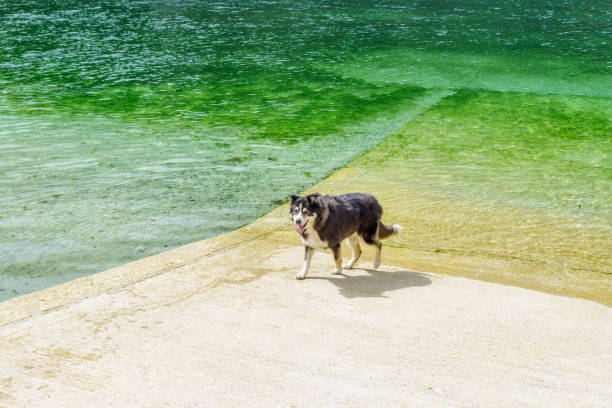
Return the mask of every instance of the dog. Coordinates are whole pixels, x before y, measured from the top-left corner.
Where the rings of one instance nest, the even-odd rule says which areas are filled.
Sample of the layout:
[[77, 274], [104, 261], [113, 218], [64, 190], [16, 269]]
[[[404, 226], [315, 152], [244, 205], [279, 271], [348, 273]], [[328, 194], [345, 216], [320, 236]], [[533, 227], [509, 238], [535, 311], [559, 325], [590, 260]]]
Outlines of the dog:
[[361, 193], [351, 193], [337, 196], [325, 195], [316, 193], [301, 197], [297, 195], [290, 195], [290, 215], [297, 231], [301, 238], [305, 248], [304, 264], [300, 272], [296, 275], [296, 279], [300, 280], [305, 278], [309, 271], [313, 253], [317, 250], [331, 250], [335, 261], [335, 269], [332, 274], [342, 274], [342, 267], [341, 243], [344, 239], [352, 250], [352, 259], [343, 267], [350, 270], [359, 259], [362, 252], [359, 242], [359, 236], [367, 243], [376, 247], [376, 252], [373, 264], [374, 269], [379, 267], [381, 260], [381, 253], [382, 245], [380, 240], [400, 232], [403, 228], [397, 224], [387, 226], [381, 222], [382, 208], [374, 196]]

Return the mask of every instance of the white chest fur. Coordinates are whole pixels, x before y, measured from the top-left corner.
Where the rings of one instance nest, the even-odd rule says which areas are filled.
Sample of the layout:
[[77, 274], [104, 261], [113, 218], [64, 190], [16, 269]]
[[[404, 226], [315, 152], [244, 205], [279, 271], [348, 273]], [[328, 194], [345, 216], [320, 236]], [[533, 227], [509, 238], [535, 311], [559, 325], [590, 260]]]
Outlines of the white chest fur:
[[306, 238], [304, 238], [304, 235], [301, 235], [301, 238], [305, 246], [308, 246], [315, 249], [320, 250], [325, 250], [329, 249], [327, 242], [321, 240], [318, 234], [314, 228], [310, 226], [307, 226], [304, 232], [305, 232]]

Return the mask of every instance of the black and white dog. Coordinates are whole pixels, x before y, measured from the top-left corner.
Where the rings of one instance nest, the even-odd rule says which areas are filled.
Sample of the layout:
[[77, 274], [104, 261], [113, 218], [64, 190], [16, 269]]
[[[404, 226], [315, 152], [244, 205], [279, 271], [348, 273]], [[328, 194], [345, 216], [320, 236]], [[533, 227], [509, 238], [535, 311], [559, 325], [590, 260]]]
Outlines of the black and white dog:
[[345, 239], [352, 250], [352, 258], [344, 267], [348, 269], [352, 268], [359, 258], [362, 252], [359, 243], [359, 236], [367, 243], [376, 247], [376, 253], [373, 264], [374, 269], [379, 267], [381, 260], [381, 251], [382, 245], [380, 240], [400, 232], [402, 228], [396, 224], [389, 226], [385, 225], [381, 222], [382, 208], [374, 196], [358, 193], [351, 193], [338, 196], [327, 196], [316, 193], [301, 197], [293, 194], [290, 198], [290, 214], [305, 247], [305, 258], [302, 270], [296, 275], [296, 279], [304, 279], [309, 270], [312, 257], [315, 250], [332, 250], [336, 267], [334, 274], [342, 274], [341, 242]]

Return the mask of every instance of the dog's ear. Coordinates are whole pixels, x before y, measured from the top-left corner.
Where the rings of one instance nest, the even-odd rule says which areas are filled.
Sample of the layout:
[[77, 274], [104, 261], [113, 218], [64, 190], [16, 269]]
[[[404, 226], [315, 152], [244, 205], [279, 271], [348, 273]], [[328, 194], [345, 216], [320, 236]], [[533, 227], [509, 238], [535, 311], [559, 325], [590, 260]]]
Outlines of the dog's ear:
[[318, 205], [319, 203], [319, 197], [321, 197], [321, 194], [319, 193], [313, 193], [315, 194], [310, 194], [307, 198], [309, 204], [314, 205]]
[[290, 203], [292, 206], [299, 197], [298, 195], [292, 195], [288, 198], [290, 199]]

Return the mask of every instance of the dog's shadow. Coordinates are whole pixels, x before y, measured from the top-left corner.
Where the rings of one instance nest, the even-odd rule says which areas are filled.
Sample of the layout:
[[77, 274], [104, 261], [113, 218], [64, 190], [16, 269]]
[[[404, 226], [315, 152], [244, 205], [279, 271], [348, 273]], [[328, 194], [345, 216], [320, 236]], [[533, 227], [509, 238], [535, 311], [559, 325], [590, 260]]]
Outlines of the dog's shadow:
[[362, 268], [354, 268], [353, 271], [358, 270], [365, 271], [368, 275], [349, 275], [351, 270], [345, 270], [342, 275], [336, 275], [329, 277], [309, 277], [306, 279], [324, 279], [329, 281], [339, 288], [340, 294], [348, 298], [365, 297], [386, 297], [383, 293], [410, 287], [419, 287], [431, 284], [432, 280], [427, 274], [412, 271], [402, 270], [393, 272]]

